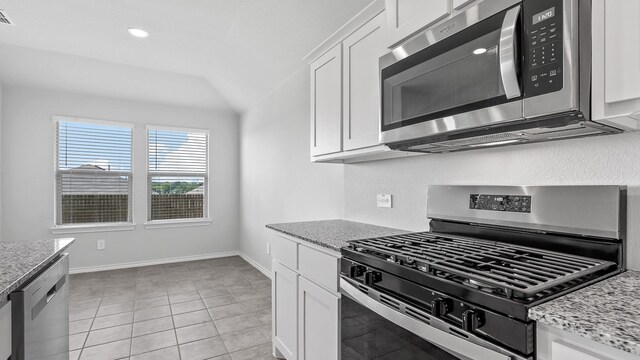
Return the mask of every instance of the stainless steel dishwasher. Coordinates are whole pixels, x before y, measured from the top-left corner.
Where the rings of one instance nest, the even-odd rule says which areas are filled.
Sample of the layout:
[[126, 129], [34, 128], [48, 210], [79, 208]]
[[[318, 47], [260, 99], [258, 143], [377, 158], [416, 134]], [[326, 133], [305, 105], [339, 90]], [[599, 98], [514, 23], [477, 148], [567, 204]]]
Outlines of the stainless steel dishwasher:
[[10, 295], [13, 315], [12, 328], [13, 339], [12, 343], [12, 360], [68, 360], [69, 343], [68, 274], [69, 265], [68, 254], [64, 254], [49, 266], [34, 279], [19, 290], [14, 292]]

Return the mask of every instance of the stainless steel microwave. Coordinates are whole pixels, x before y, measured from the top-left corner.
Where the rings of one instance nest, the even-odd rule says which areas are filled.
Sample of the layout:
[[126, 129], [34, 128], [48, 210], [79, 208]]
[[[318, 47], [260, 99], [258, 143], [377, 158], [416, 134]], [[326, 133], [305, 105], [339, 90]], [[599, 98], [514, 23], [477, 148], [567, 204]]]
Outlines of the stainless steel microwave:
[[484, 0], [445, 21], [418, 34], [380, 59], [381, 105], [380, 142], [398, 150], [426, 152], [441, 152], [472, 149], [480, 147], [553, 140], [583, 136], [617, 133], [627, 129], [614, 121], [594, 121], [590, 120], [591, 92], [591, 0]]

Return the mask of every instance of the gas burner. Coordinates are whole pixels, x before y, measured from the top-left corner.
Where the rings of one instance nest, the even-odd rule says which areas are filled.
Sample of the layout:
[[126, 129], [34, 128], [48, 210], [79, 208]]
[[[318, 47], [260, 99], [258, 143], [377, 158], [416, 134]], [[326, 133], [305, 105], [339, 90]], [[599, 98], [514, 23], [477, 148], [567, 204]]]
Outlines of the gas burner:
[[613, 262], [533, 248], [486, 240], [428, 232], [423, 232], [370, 239], [352, 241], [350, 245], [359, 252], [374, 255], [401, 266], [417, 269], [438, 276], [445, 274], [457, 276], [463, 284], [485, 291], [502, 294], [510, 299], [514, 294], [521, 298], [535, 298], [536, 295], [565, 282], [616, 266]]
[[480, 290], [491, 292], [498, 292], [500, 289], [494, 286], [477, 280], [472, 279], [468, 279], [462, 282], [464, 284], [473, 288]]

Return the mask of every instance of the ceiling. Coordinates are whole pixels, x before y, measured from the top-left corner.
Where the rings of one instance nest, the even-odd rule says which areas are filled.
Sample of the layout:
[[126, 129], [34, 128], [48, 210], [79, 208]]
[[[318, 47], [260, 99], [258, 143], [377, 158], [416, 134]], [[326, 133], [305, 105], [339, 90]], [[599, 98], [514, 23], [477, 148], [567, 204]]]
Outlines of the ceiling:
[[[371, 0], [70, 0], [0, 0], [0, 9], [5, 10], [16, 26], [0, 25], [0, 82], [14, 83], [24, 82], [34, 86], [55, 87], [104, 95], [130, 96], [117, 91], [126, 87], [125, 93], [139, 94], [146, 89], [145, 97], [164, 103], [179, 88], [183, 99], [168, 101], [188, 104], [192, 94], [191, 105], [201, 107], [230, 107], [241, 113], [265, 96], [303, 64], [301, 58], [366, 6]], [[125, 30], [130, 27], [140, 27], [150, 32], [147, 39], [132, 38]]]

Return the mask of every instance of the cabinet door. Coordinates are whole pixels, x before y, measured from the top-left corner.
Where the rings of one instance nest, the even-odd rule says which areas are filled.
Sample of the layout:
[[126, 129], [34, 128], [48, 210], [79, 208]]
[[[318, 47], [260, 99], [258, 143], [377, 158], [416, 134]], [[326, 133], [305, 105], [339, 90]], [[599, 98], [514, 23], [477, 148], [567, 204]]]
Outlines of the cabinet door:
[[[634, 0], [594, 0], [592, 4], [593, 10], [592, 33], [593, 77], [592, 98], [593, 118], [597, 120], [626, 116], [630, 116], [640, 120], [640, 47], [640, 24], [637, 20], [640, 15], [640, 1]], [[630, 122], [632, 128], [638, 125], [634, 122]]]
[[451, 11], [451, 7], [450, 0], [385, 0], [387, 16], [388, 34], [386, 45], [391, 48], [398, 43], [422, 29], [449, 15]]
[[342, 48], [341, 43], [310, 64], [311, 82], [310, 116], [311, 122], [311, 155], [315, 156], [338, 152], [342, 151], [342, 135], [341, 131], [342, 125]]
[[0, 308], [0, 359], [8, 359], [12, 352], [12, 348], [11, 315], [11, 301]]
[[340, 297], [325, 290], [302, 277], [299, 282], [299, 360], [338, 360], [340, 347]]
[[298, 324], [297, 310], [298, 304], [298, 274], [275, 260], [273, 260], [272, 265], [272, 325], [273, 340], [274, 344], [287, 360], [297, 360], [297, 354], [298, 340], [297, 336]]
[[587, 350], [583, 350], [571, 345], [560, 342], [562, 341], [557, 341], [552, 343], [552, 360], [578, 360], [576, 359], [585, 360], [613, 360], [610, 358], [606, 357], [590, 352]]
[[344, 150], [349, 150], [378, 145], [379, 130], [380, 96], [379, 67], [378, 59], [386, 53], [384, 45], [385, 16], [384, 12], [374, 18], [343, 41], [344, 55], [344, 66], [343, 89], [344, 93], [343, 110], [343, 144]]

